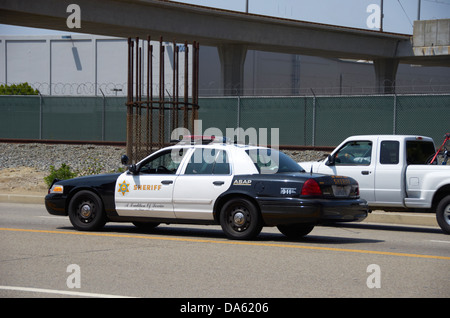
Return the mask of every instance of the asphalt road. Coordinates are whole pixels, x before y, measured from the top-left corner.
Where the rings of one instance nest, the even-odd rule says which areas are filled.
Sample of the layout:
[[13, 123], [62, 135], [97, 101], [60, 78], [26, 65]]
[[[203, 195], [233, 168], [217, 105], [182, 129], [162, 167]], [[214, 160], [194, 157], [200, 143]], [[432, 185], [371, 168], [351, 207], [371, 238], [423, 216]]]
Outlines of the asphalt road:
[[256, 241], [233, 241], [226, 239], [220, 228], [215, 226], [162, 225], [151, 233], [140, 232], [130, 223], [109, 223], [102, 232], [79, 232], [73, 229], [68, 218], [48, 215], [43, 205], [0, 203], [0, 297], [107, 297], [112, 296], [166, 298], [245, 298], [360, 297], [425, 297], [448, 298], [450, 294], [450, 236], [445, 234], [437, 227], [400, 226], [363, 223], [334, 227], [317, 227], [302, 241], [289, 241], [274, 228], [265, 228]]

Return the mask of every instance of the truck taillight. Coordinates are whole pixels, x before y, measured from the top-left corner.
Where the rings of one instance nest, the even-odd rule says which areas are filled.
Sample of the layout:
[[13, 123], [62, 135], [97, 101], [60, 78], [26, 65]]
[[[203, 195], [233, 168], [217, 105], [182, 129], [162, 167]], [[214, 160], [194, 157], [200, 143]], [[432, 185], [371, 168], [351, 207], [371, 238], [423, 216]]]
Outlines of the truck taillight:
[[322, 195], [322, 191], [320, 188], [320, 187], [317, 182], [313, 179], [309, 179], [307, 180], [306, 180], [302, 188], [301, 195], [319, 196]]

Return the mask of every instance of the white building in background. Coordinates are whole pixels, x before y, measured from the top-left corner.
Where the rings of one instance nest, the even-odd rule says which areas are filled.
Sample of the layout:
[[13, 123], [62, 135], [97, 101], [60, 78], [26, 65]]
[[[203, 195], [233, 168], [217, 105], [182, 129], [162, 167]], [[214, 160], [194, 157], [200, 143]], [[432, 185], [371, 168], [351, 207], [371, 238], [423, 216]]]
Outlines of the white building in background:
[[[0, 84], [16, 84], [26, 82], [38, 90], [43, 95], [87, 95], [126, 96], [128, 53], [127, 39], [74, 33], [69, 35], [0, 36]], [[351, 61], [299, 55], [265, 52], [248, 50], [244, 67], [244, 95], [260, 96], [271, 95], [287, 96], [319, 94], [370, 94], [375, 92], [375, 77], [374, 68], [370, 61]], [[421, 67], [399, 64], [395, 85], [397, 93], [450, 93], [450, 67]], [[217, 48], [204, 46], [200, 43], [200, 67], [199, 86], [200, 96], [223, 96], [220, 72], [221, 68]], [[173, 46], [172, 42], [163, 42], [165, 49], [165, 85], [166, 97], [172, 94]], [[159, 41], [152, 41], [153, 49], [153, 92], [158, 95], [159, 75]], [[180, 54], [179, 78], [179, 95], [184, 93], [184, 54]], [[193, 69], [189, 63], [189, 75]], [[146, 84], [146, 79], [143, 75], [142, 83]], [[146, 46], [144, 46], [144, 56], [146, 56]], [[146, 57], [143, 62], [145, 69]]]
[[[34, 88], [44, 95], [107, 95], [127, 96], [128, 39], [91, 35], [71, 35], [27, 36], [0, 36], [0, 83], [13, 84], [27, 82]], [[162, 42], [165, 47], [165, 69], [166, 87], [171, 93], [173, 53], [173, 43]], [[157, 95], [159, 82], [159, 42], [152, 41], [154, 66], [153, 73], [153, 90]], [[180, 54], [180, 83], [184, 84], [184, 54]], [[146, 66], [147, 46], [142, 45], [145, 58], [142, 58], [142, 63]], [[143, 74], [143, 83], [146, 84], [146, 78]]]

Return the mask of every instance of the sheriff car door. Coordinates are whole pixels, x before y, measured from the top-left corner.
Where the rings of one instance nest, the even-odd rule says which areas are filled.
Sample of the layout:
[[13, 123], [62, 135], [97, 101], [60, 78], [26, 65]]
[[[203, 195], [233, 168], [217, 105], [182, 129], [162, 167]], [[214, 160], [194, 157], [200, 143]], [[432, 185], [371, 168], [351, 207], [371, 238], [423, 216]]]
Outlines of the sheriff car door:
[[233, 178], [231, 172], [231, 166], [228, 153], [223, 149], [219, 149], [208, 147], [195, 148], [188, 162], [185, 169], [176, 180], [175, 185], [173, 199], [175, 214], [177, 218], [185, 219], [208, 220], [213, 220], [213, 210], [214, 204], [218, 196], [227, 190], [230, 186]]
[[134, 174], [127, 172], [120, 176], [116, 184], [115, 196], [116, 210], [120, 216], [146, 217], [165, 218], [175, 218], [172, 199], [174, 183], [177, 176], [177, 171], [184, 155], [188, 149], [182, 148], [174, 148], [160, 151], [139, 163]]

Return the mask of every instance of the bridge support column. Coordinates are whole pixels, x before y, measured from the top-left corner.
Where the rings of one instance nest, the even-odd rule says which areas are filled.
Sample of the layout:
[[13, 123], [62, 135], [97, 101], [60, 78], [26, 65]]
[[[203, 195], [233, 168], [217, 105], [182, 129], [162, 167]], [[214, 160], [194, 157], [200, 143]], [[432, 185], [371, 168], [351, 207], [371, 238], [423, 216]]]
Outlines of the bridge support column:
[[221, 45], [218, 47], [218, 51], [221, 64], [221, 73], [222, 87], [224, 91], [224, 95], [242, 95], [243, 91], [244, 68], [244, 64], [246, 56], [247, 50], [247, 46], [239, 44], [227, 44], [225, 45]]
[[395, 80], [399, 62], [398, 59], [385, 58], [381, 59], [377, 59], [373, 60], [375, 69], [376, 83], [377, 93], [382, 94], [391, 94], [395, 93]]

